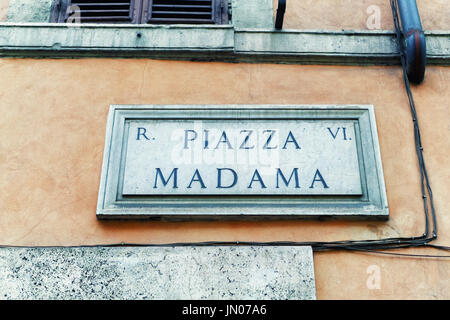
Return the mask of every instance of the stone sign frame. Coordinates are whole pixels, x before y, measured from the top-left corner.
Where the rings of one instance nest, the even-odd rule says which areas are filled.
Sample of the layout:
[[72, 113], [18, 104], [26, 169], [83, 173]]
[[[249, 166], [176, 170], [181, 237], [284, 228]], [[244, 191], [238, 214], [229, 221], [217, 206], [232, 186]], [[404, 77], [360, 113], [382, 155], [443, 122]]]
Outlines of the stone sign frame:
[[[104, 155], [97, 209], [97, 219], [139, 219], [162, 220], [206, 220], [229, 219], [256, 220], [260, 219], [345, 218], [388, 220], [389, 214], [373, 105], [111, 105], [107, 124]], [[249, 121], [259, 119], [304, 119], [355, 120], [355, 126], [362, 190], [362, 196], [303, 196], [299, 197], [285, 196], [174, 196], [124, 197], [121, 193], [121, 184], [123, 183], [124, 149], [127, 139], [125, 121], [135, 119], [181, 119], [192, 120], [215, 119], [249, 119]]]

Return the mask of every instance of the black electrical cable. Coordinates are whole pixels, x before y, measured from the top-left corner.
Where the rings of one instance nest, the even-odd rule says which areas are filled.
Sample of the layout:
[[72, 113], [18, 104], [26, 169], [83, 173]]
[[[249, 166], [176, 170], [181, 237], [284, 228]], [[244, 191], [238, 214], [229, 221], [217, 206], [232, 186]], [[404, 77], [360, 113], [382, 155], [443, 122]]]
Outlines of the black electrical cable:
[[450, 251], [450, 247], [448, 246], [437, 245], [431, 244], [427, 244], [424, 246], [429, 247], [431, 247], [437, 249], [443, 250]]
[[[397, 8], [397, 0], [390, 0], [392, 10], [397, 42], [399, 49], [405, 87], [410, 107], [414, 128], [414, 137], [419, 169], [421, 185], [421, 193], [423, 201], [425, 220], [425, 231], [421, 236], [411, 237], [400, 237], [369, 240], [351, 240], [328, 242], [303, 242], [281, 241], [268, 242], [230, 241], [219, 241], [174, 243], [156, 244], [144, 244], [122, 243], [99, 245], [63, 246], [40, 246], [37, 248], [57, 248], [55, 247], [74, 248], [111, 247], [163, 247], [186, 246], [235, 246], [239, 245], [252, 246], [311, 246], [315, 252], [321, 251], [342, 250], [400, 256], [409, 257], [434, 258], [450, 258], [450, 255], [435, 255], [413, 254], [390, 252], [384, 252], [379, 250], [388, 250], [412, 248], [427, 247], [446, 251], [450, 251], [450, 247], [446, 246], [430, 244], [429, 242], [437, 239], [437, 221], [430, 181], [426, 168], [423, 154], [423, 150], [417, 114], [413, 97], [407, 73], [404, 41], [403, 43], [404, 36], [401, 32]], [[25, 246], [0, 246], [2, 247], [29, 248]], [[430, 226], [430, 212], [431, 214], [431, 229]], [[430, 228], [432, 232], [430, 237]]]

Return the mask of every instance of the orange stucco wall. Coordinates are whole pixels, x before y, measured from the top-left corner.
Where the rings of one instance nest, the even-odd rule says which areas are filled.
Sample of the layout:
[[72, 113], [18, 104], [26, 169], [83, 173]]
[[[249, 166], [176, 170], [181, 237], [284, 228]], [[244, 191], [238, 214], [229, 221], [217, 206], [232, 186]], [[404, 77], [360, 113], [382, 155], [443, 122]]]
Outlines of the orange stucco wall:
[[[368, 19], [374, 12], [379, 10], [380, 24], [380, 29], [385, 30], [393, 30], [392, 13], [389, 0], [287, 0], [287, 7], [285, 15], [284, 29], [331, 29], [336, 30], [347, 29], [370, 29], [367, 24]], [[417, 0], [422, 23], [425, 30], [446, 30], [450, 29], [450, 6], [447, 0]], [[275, 12], [278, 5], [278, 0], [273, 0]], [[376, 5], [376, 9], [370, 7]]]
[[[296, 241], [324, 241], [354, 239], [372, 239], [395, 236], [410, 236], [422, 234], [424, 223], [416, 156], [414, 151], [412, 121], [399, 67], [348, 67], [165, 61], [139, 59], [86, 59], [66, 60], [0, 59], [0, 191], [0, 244], [29, 245], [70, 245], [126, 242], [157, 243], [216, 240], [267, 241], [285, 240]], [[98, 221], [95, 215], [102, 161], [107, 114], [110, 104], [374, 104], [391, 218], [386, 222], [349, 221], [333, 222], [303, 221], [266, 222], [152, 222]], [[450, 298], [450, 260], [434, 259], [412, 259], [360, 253], [331, 252], [315, 254], [315, 267], [318, 299], [341, 298], [383, 298], [390, 299], [413, 298]], [[449, 191], [450, 187], [450, 144], [449, 135], [450, 68], [429, 66], [423, 84], [413, 88], [421, 125], [427, 165], [432, 181], [439, 226], [439, 243], [450, 245]], [[367, 289], [367, 267], [377, 265], [381, 271], [381, 289]], [[408, 250], [417, 253], [424, 250]]]
[[7, 13], [9, 5], [9, 0], [0, 0], [0, 22], [6, 21]]

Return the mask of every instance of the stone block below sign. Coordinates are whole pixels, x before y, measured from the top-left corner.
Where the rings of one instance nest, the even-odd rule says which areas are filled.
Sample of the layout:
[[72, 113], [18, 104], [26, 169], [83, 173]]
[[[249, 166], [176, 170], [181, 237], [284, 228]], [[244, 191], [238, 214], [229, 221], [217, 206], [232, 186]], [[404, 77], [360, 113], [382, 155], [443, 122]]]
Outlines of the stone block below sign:
[[250, 246], [192, 247], [174, 247], [60, 248], [0, 248], [0, 299], [145, 299], [149, 300], [208, 299], [216, 300], [227, 299], [250, 299], [254, 300], [269, 299], [283, 300], [290, 299], [304, 299], [309, 300], [316, 299], [312, 248], [308, 247], [266, 246]]

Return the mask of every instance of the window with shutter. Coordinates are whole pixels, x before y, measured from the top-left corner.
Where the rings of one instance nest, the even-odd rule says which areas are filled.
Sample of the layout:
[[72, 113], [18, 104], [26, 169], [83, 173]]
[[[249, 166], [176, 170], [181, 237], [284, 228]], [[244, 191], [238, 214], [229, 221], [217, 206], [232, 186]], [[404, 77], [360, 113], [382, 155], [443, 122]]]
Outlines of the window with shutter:
[[69, 23], [108, 23], [157, 24], [227, 24], [229, 20], [228, 13], [228, 0], [55, 0], [52, 18], [52, 22]]
[[98, 23], [138, 23], [140, 12], [140, 0], [57, 0], [54, 5], [53, 22]]
[[228, 1], [218, 0], [148, 0], [144, 2], [143, 19], [143, 23], [160, 24], [224, 24], [228, 23]]

